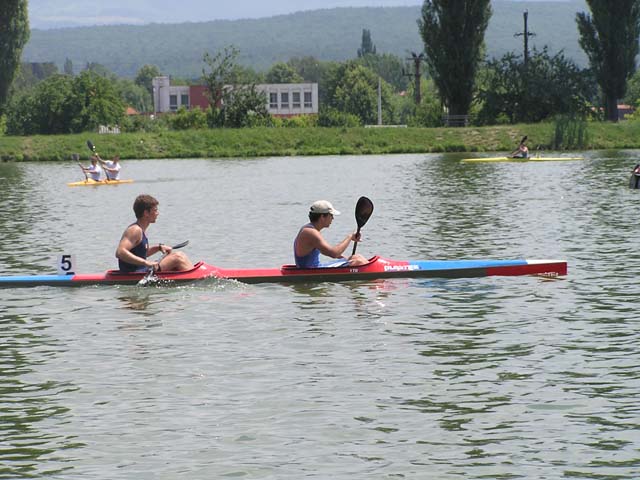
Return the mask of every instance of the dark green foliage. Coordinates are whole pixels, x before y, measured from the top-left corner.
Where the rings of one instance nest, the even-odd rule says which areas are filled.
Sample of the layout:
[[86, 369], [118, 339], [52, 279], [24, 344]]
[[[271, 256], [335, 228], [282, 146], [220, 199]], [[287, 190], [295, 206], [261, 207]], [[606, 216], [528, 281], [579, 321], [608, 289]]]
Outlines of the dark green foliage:
[[222, 111], [224, 115], [224, 122], [222, 126], [237, 128], [244, 127], [269, 126], [271, 118], [266, 106], [267, 102], [266, 94], [262, 92], [257, 92], [255, 85], [237, 85], [230, 91], [226, 92], [225, 97], [225, 105]]
[[153, 89], [152, 82], [153, 78], [161, 75], [160, 69], [154, 65], [145, 64], [139, 69], [135, 78], [135, 83], [140, 86], [146, 89], [151, 97], [153, 94]]
[[7, 108], [7, 133], [14, 135], [54, 134], [70, 133], [71, 113], [68, 103], [72, 95], [72, 79], [66, 75], [56, 75], [37, 84], [33, 90], [27, 91], [12, 100]]
[[182, 107], [173, 115], [167, 116], [169, 124], [173, 130], [179, 130], [200, 129], [207, 128], [207, 114], [198, 108], [188, 110]]
[[624, 103], [633, 106], [637, 106], [640, 101], [640, 72], [636, 71], [630, 79], [628, 80], [626, 90], [625, 96], [623, 100]]
[[299, 83], [303, 82], [303, 79], [291, 65], [281, 62], [280, 62], [273, 65], [265, 75], [265, 79], [266, 83], [280, 84], [293, 83]]
[[117, 78], [117, 75], [102, 64], [97, 62], [88, 62], [85, 67], [84, 71], [89, 71], [99, 76], [107, 78], [114, 80]]
[[89, 71], [85, 71], [76, 77], [58, 74], [48, 78], [37, 84], [32, 90], [26, 91], [12, 100], [7, 109], [7, 133], [17, 135], [76, 133], [94, 129], [100, 125], [115, 125], [120, 123], [124, 114], [124, 105], [118, 94], [112, 81]]
[[537, 122], [558, 114], [567, 114], [580, 117], [586, 116], [590, 111], [591, 103], [596, 94], [593, 80], [589, 71], [582, 70], [560, 53], [550, 57], [546, 48], [541, 51], [534, 49], [525, 67], [522, 55], [508, 54], [499, 59], [494, 59], [488, 62], [479, 75], [479, 99], [481, 107], [476, 119], [478, 124], [496, 124], [503, 115], [512, 123]]
[[85, 71], [73, 79], [73, 95], [70, 102], [70, 109], [72, 116], [70, 132], [80, 132], [95, 129], [100, 125], [115, 125], [119, 124], [124, 114], [125, 107], [115, 87], [114, 82], [91, 71]]
[[17, 73], [12, 86], [12, 92], [18, 92], [22, 90], [31, 88], [42, 80], [58, 73], [57, 66], [51, 62], [45, 63], [22, 63]]
[[[355, 61], [349, 61], [329, 69], [325, 78], [326, 96], [323, 103], [327, 107], [336, 109], [342, 112], [356, 115], [360, 120], [362, 124], [377, 124], [377, 101], [378, 77], [374, 72]], [[393, 116], [390, 103], [391, 89], [386, 82], [382, 81], [382, 104], [383, 124], [392, 123]]]
[[419, 30], [424, 43], [427, 65], [430, 73], [435, 82], [443, 102], [448, 109], [448, 113], [454, 115], [468, 115], [473, 97], [476, 72], [483, 56], [484, 36], [492, 13], [490, 0], [424, 0], [421, 17], [418, 21]]
[[304, 81], [317, 83], [324, 73], [326, 63], [321, 61], [314, 57], [308, 56], [304, 57], [295, 57], [290, 59], [287, 63], [290, 66], [302, 77]]
[[603, 92], [605, 99], [605, 113], [608, 120], [618, 121], [617, 99], [624, 97], [627, 79], [636, 71], [635, 60], [639, 52], [638, 40], [640, 36], [640, 0], [586, 0], [591, 11], [591, 15], [584, 12], [577, 13], [576, 20], [580, 36], [579, 44], [587, 55], [597, 82]]
[[396, 123], [405, 124], [416, 127], [438, 127], [442, 126], [442, 106], [434, 84], [432, 80], [423, 78], [420, 85], [421, 91], [421, 104], [417, 106], [414, 100], [415, 96], [415, 86], [411, 84], [403, 97], [395, 96], [399, 100], [395, 109], [399, 117]]
[[0, 113], [2, 112], [9, 95], [10, 88], [17, 70], [19, 66], [23, 47], [27, 42], [29, 38], [29, 30], [27, 4], [27, 0], [3, 0], [0, 3]]
[[384, 79], [388, 83], [393, 86], [394, 90], [399, 91], [407, 90], [409, 83], [409, 77], [403, 74], [403, 70], [405, 66], [402, 58], [392, 54], [386, 54], [371, 55], [371, 54], [360, 57], [357, 61], [364, 66], [368, 68]]
[[371, 32], [367, 29], [363, 29], [362, 34], [361, 47], [358, 49], [357, 54], [358, 58], [360, 58], [369, 55], [376, 55], [376, 48], [372, 41], [371, 36]]
[[210, 70], [202, 69], [202, 77], [207, 87], [207, 95], [211, 105], [215, 108], [221, 108], [225, 90], [225, 85], [231, 85], [236, 83], [234, 72], [239, 51], [235, 46], [229, 46], [211, 56], [207, 51], [204, 55], [203, 60], [207, 65]]
[[268, 124], [270, 116], [266, 106], [267, 100], [265, 94], [256, 90], [255, 83], [246, 80], [246, 70], [239, 67], [235, 61], [240, 51], [233, 46], [229, 46], [212, 56], [205, 52], [204, 60], [210, 70], [203, 68], [203, 79], [207, 87], [207, 93], [212, 108], [208, 116], [208, 124], [213, 127], [244, 127]]
[[153, 101], [150, 92], [142, 85], [140, 85], [129, 79], [119, 79], [115, 81], [115, 87], [120, 97], [126, 105], [130, 106], [139, 112], [153, 112]]
[[345, 113], [332, 108], [324, 107], [320, 109], [318, 117], [318, 126], [323, 127], [358, 127], [361, 123], [359, 117], [353, 114]]
[[287, 64], [292, 67], [305, 82], [320, 83], [328, 68], [329, 62], [321, 61], [314, 57], [307, 56], [305, 57], [295, 57], [288, 60]]
[[[24, 49], [24, 61], [54, 61], [61, 69], [66, 58], [71, 58], [76, 67], [93, 61], [99, 62], [120, 76], [134, 78], [144, 64], [155, 64], [163, 74], [191, 79], [199, 78], [202, 67], [202, 56], [205, 51], [216, 51], [227, 45], [236, 45], [241, 52], [237, 63], [265, 72], [272, 64], [295, 58], [313, 57], [324, 62], [352, 60], [361, 44], [361, 28], [365, 25], [375, 40], [377, 54], [389, 53], [404, 59], [409, 51], [422, 51], [422, 42], [415, 22], [420, 16], [420, 6], [388, 8], [343, 8], [309, 11], [267, 18], [197, 23], [101, 26], [32, 31], [31, 39]], [[493, 0], [494, 12], [486, 34], [487, 52], [490, 57], [500, 57], [508, 52], [521, 49], [522, 41], [512, 35], [521, 30], [523, 8], [529, 8], [529, 26], [537, 35], [530, 39], [530, 47], [549, 45], [550, 51], [564, 50], [566, 55], [584, 67], [588, 62], [578, 43], [578, 35], [574, 20], [576, 12], [584, 8], [584, 0], [556, 2], [521, 2]], [[302, 77], [313, 82], [309, 65]]]

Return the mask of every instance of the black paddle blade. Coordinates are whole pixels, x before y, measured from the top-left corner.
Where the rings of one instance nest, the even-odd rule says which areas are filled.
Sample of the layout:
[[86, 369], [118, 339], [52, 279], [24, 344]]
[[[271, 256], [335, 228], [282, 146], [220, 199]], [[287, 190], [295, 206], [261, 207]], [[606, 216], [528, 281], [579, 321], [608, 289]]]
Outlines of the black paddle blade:
[[177, 249], [182, 248], [188, 245], [189, 244], [189, 240], [184, 241], [176, 245], [172, 246], [172, 249]]
[[[357, 224], [357, 233], [359, 233], [361, 228], [365, 225], [373, 212], [374, 207], [372, 202], [369, 198], [362, 196], [357, 202], [355, 209], [355, 216]], [[352, 255], [355, 255], [357, 247], [357, 242], [354, 242], [353, 250], [352, 251]]]
[[528, 138], [529, 137], [525, 135], [521, 140], [520, 144], [523, 144]]
[[368, 198], [362, 195], [357, 202], [355, 209], [355, 216], [357, 224], [358, 230], [366, 224], [373, 212], [374, 208], [373, 202]]
[[93, 143], [89, 140], [87, 140], [87, 145], [89, 149], [93, 152], [95, 152], [95, 147]]

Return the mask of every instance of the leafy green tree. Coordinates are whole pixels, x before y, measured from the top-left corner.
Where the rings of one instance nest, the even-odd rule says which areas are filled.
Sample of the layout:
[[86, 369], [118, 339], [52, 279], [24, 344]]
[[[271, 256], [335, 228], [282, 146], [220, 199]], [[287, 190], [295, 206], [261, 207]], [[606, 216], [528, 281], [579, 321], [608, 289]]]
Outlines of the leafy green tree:
[[13, 83], [12, 86], [12, 95], [16, 92], [31, 88], [39, 82], [49, 77], [58, 73], [58, 67], [52, 62], [47, 62], [39, 63], [34, 62], [30, 63], [21, 63]]
[[211, 105], [214, 109], [222, 107], [222, 102], [225, 92], [225, 86], [236, 83], [235, 68], [239, 51], [235, 46], [229, 46], [212, 56], [206, 51], [203, 59], [211, 71], [208, 71], [204, 67], [201, 74], [207, 88], [207, 95]]
[[637, 106], [640, 101], [640, 72], [636, 71], [627, 82], [626, 93], [623, 99], [624, 103], [633, 106]]
[[1, 113], [7, 101], [10, 88], [17, 70], [19, 66], [22, 50], [29, 38], [30, 33], [28, 19], [27, 0], [3, 0], [0, 4], [0, 113]]
[[124, 105], [112, 81], [89, 71], [84, 71], [75, 78], [67, 75], [57, 74], [42, 81], [33, 88], [11, 100], [7, 110], [7, 133], [19, 135], [77, 133], [93, 129], [100, 125], [118, 125], [124, 116]]
[[376, 55], [376, 48], [372, 41], [371, 36], [370, 30], [366, 29], [362, 29], [362, 34], [361, 47], [358, 49], [357, 54], [358, 58], [360, 58], [369, 55]]
[[265, 77], [266, 83], [278, 84], [293, 83], [298, 83], [303, 82], [303, 78], [297, 73], [293, 67], [285, 63], [280, 62], [275, 64], [270, 68]]
[[404, 63], [400, 57], [392, 54], [379, 54], [375, 55], [367, 55], [360, 57], [357, 61], [364, 66], [372, 70], [381, 77], [397, 91], [402, 91], [407, 89], [409, 84], [409, 77], [403, 73]]
[[467, 115], [473, 99], [476, 73], [483, 56], [484, 36], [492, 13], [490, 0], [425, 0], [422, 7], [421, 17], [418, 21], [419, 31], [425, 45], [426, 61], [430, 74], [434, 80], [444, 104], [452, 115]]
[[207, 127], [207, 114], [199, 108], [196, 108], [189, 110], [181, 106], [175, 114], [168, 117], [171, 127], [175, 130], [202, 129]]
[[129, 79], [118, 79], [115, 83], [116, 90], [125, 104], [131, 106], [139, 112], [153, 112], [153, 103], [151, 94], [149, 92], [144, 86], [140, 85]]
[[605, 113], [608, 120], [616, 122], [618, 118], [617, 100], [625, 95], [626, 82], [636, 69], [635, 60], [639, 52], [638, 40], [640, 35], [640, 0], [586, 0], [591, 11], [591, 15], [584, 12], [577, 12], [576, 19], [580, 36], [579, 43], [587, 55], [596, 80], [602, 91], [605, 98]]
[[101, 125], [118, 125], [124, 116], [125, 106], [115, 86], [115, 82], [92, 71], [84, 71], [79, 75], [74, 77], [72, 89], [73, 95], [70, 101], [70, 109], [72, 116], [70, 127], [71, 132], [77, 133], [94, 129]]
[[[356, 115], [364, 125], [377, 123], [377, 102], [378, 76], [374, 72], [354, 61], [349, 61], [332, 69], [327, 79], [327, 107], [336, 109], [344, 113]], [[393, 121], [393, 113], [390, 103], [391, 89], [386, 82], [382, 81], [381, 103], [384, 123], [389, 123]]]
[[243, 127], [268, 126], [270, 122], [270, 115], [267, 108], [267, 102], [266, 93], [257, 91], [256, 85], [235, 85], [232, 90], [228, 91], [225, 97], [226, 101], [223, 111], [224, 115], [224, 126], [238, 128]]
[[233, 69], [233, 76], [235, 83], [244, 84], [256, 84], [265, 82], [265, 74], [255, 71], [253, 68], [242, 65], [236, 64]]
[[117, 79], [117, 75], [115, 74], [102, 64], [94, 62], [88, 62], [85, 67], [85, 71], [93, 72], [95, 74], [113, 80]]
[[327, 87], [332, 80], [335, 70], [341, 65], [337, 62], [324, 62], [319, 60], [314, 57], [309, 56], [300, 58], [296, 57], [289, 60], [288, 64], [293, 67], [300, 76], [307, 82], [318, 83], [319, 105], [326, 103], [328, 96], [328, 89]]
[[53, 134], [71, 133], [70, 125], [72, 116], [69, 106], [69, 102], [73, 95], [72, 90], [72, 81], [69, 76], [57, 74], [42, 81], [32, 89], [24, 91], [12, 99], [7, 108], [7, 133], [14, 135]]
[[498, 60], [494, 59], [488, 62], [479, 75], [479, 98], [481, 105], [477, 120], [481, 124], [497, 123], [500, 118], [507, 118], [510, 123], [538, 122], [559, 114], [583, 117], [590, 112], [591, 102], [595, 95], [595, 84], [589, 71], [582, 70], [573, 62], [565, 57], [563, 52], [550, 56], [546, 47], [542, 51], [534, 50], [525, 66], [523, 56], [510, 53]]
[[144, 88], [148, 91], [149, 95], [153, 95], [153, 89], [152, 82], [153, 78], [161, 75], [160, 71], [157, 66], [153, 65], [146, 64], [139, 69], [135, 78], [135, 84]]
[[433, 80], [422, 78], [420, 84], [422, 102], [417, 106], [414, 100], [415, 96], [415, 86], [412, 82], [402, 96], [397, 94], [394, 98], [394, 107], [399, 123], [417, 127], [438, 127], [442, 126], [442, 104]]
[[204, 61], [210, 69], [203, 68], [203, 79], [207, 88], [207, 93], [211, 106], [211, 110], [209, 114], [209, 122], [211, 126], [220, 126], [241, 127], [268, 123], [270, 116], [267, 109], [267, 97], [263, 92], [258, 92], [254, 83], [244, 81], [247, 71], [238, 67], [236, 62], [239, 51], [236, 47], [231, 46], [225, 48], [212, 56], [206, 52], [204, 56]]
[[328, 62], [323, 62], [312, 56], [308, 56], [304, 57], [292, 57], [287, 63], [303, 80], [307, 82], [320, 83], [328, 67]]
[[319, 110], [318, 119], [318, 126], [323, 127], [357, 127], [361, 125], [361, 122], [359, 117], [353, 114], [342, 112], [330, 107], [321, 106]]

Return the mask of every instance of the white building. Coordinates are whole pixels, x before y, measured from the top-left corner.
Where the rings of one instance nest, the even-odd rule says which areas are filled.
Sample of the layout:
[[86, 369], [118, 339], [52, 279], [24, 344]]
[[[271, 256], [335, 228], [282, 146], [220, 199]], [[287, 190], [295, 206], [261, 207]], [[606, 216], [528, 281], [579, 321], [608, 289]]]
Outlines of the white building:
[[[269, 113], [274, 116], [286, 117], [318, 113], [318, 83], [293, 83], [291, 84], [260, 84], [256, 85], [257, 90], [266, 94], [267, 100], [266, 106]], [[177, 111], [180, 107], [191, 108], [198, 107], [205, 109], [210, 104], [205, 94], [207, 88], [203, 85], [181, 86], [171, 86], [169, 77], [162, 76], [152, 79], [154, 110], [159, 113]]]

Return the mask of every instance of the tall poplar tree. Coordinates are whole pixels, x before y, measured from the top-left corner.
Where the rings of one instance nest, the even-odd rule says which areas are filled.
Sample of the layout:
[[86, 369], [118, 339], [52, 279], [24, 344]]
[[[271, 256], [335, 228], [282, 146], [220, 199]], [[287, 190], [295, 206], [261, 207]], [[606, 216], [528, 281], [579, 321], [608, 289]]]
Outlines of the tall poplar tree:
[[587, 55], [598, 84], [602, 90], [605, 98], [605, 113], [608, 120], [616, 122], [618, 118], [617, 101], [626, 94], [626, 83], [636, 70], [635, 59], [639, 53], [640, 19], [640, 0], [585, 0], [591, 11], [591, 15], [584, 12], [577, 12], [576, 19], [580, 36], [579, 43]]
[[421, 17], [418, 21], [419, 31], [425, 45], [426, 61], [430, 73], [450, 115], [467, 115], [473, 99], [476, 73], [483, 56], [484, 48], [484, 37], [492, 12], [489, 0], [424, 0]]
[[8, 97], [10, 87], [13, 81], [16, 72], [20, 64], [22, 50], [29, 38], [29, 30], [27, 4], [27, 0], [2, 0], [0, 3], [0, 113], [1, 113]]

